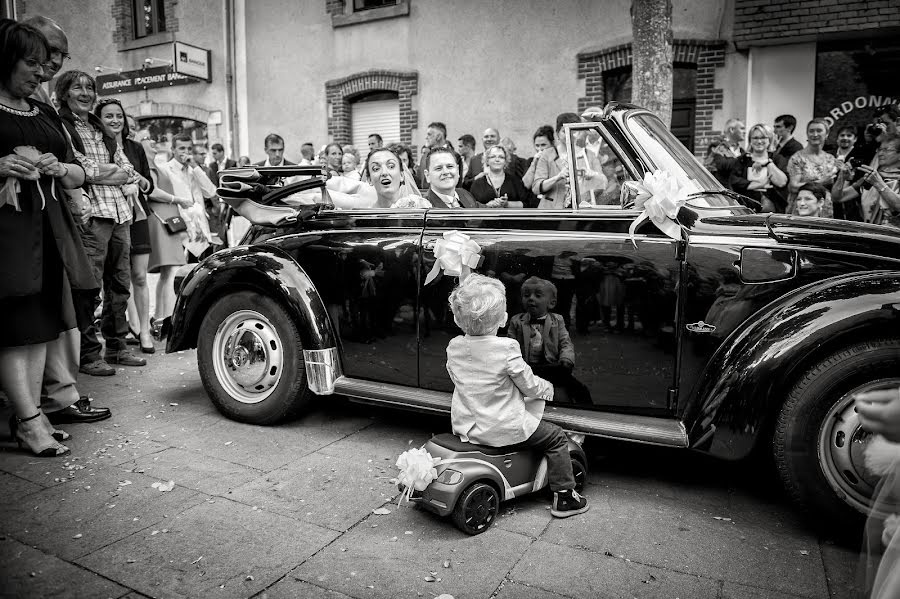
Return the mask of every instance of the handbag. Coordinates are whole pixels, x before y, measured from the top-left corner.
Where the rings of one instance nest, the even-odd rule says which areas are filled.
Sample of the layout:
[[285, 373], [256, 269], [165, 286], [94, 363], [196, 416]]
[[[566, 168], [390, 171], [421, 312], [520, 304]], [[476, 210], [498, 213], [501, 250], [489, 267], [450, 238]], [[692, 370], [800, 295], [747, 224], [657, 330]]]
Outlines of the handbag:
[[187, 225], [180, 215], [173, 216], [165, 219], [161, 218], [151, 207], [150, 210], [163, 226], [169, 234], [174, 234], [188, 230], [187, 229]]

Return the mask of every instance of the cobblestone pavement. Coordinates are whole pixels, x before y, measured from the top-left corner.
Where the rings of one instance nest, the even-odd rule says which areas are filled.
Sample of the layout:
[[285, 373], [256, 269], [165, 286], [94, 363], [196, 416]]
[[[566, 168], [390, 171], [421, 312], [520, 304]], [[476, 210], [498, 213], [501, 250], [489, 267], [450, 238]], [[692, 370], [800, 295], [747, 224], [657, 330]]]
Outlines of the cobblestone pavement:
[[59, 459], [38, 459], [18, 450], [7, 438], [0, 443], [0, 558], [3, 564], [0, 597], [243, 597], [386, 598], [404, 597], [507, 598], [616, 597], [747, 598], [848, 597], [853, 587], [858, 553], [820, 537], [787, 501], [772, 480], [744, 465], [713, 461], [702, 456], [625, 444], [588, 443], [591, 470], [586, 491], [592, 505], [589, 512], [562, 521], [550, 517], [547, 496], [533, 496], [503, 504], [494, 529], [471, 538], [431, 514], [397, 503], [393, 464], [398, 454], [449, 428], [446, 419], [359, 405], [337, 398], [326, 398], [308, 415], [278, 427], [259, 427], [230, 422], [213, 409], [200, 383], [193, 351], [169, 355], [156, 353], [145, 368], [120, 368], [114, 378], [82, 378], [81, 387], [115, 415], [105, 422], [70, 426], [72, 455]]

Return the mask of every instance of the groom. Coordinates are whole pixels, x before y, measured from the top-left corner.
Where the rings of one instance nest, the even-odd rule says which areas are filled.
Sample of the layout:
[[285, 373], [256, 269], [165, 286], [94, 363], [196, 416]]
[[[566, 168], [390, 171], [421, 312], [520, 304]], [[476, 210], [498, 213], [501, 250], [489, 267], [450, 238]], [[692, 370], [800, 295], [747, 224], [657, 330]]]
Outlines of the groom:
[[457, 187], [460, 179], [459, 161], [457, 153], [450, 148], [444, 147], [433, 148], [425, 158], [424, 167], [425, 178], [429, 185], [429, 189], [425, 197], [435, 208], [479, 208], [483, 206], [467, 191]]

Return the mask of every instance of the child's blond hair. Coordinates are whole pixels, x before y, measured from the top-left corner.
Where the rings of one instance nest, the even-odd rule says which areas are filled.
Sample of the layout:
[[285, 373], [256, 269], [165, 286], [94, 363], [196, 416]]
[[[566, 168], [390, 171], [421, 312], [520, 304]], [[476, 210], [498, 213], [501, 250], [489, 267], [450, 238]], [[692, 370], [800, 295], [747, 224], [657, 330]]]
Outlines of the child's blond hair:
[[506, 298], [505, 289], [502, 283], [496, 279], [474, 273], [471, 274], [451, 292], [449, 300], [455, 323], [468, 335], [486, 335], [494, 332], [506, 322]]

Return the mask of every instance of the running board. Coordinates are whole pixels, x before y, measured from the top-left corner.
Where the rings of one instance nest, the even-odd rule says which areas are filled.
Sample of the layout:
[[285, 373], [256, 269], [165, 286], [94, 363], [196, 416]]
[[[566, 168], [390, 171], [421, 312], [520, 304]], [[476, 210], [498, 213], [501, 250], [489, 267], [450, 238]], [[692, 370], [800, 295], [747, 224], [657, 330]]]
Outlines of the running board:
[[[625, 440], [670, 447], [687, 448], [689, 444], [686, 430], [681, 420], [585, 410], [547, 404], [544, 414], [544, 419], [555, 424], [568, 431], [617, 440]], [[395, 407], [449, 415], [452, 395], [448, 393], [350, 378], [341, 375], [335, 382], [334, 393], [370, 403], [386, 404]]]

